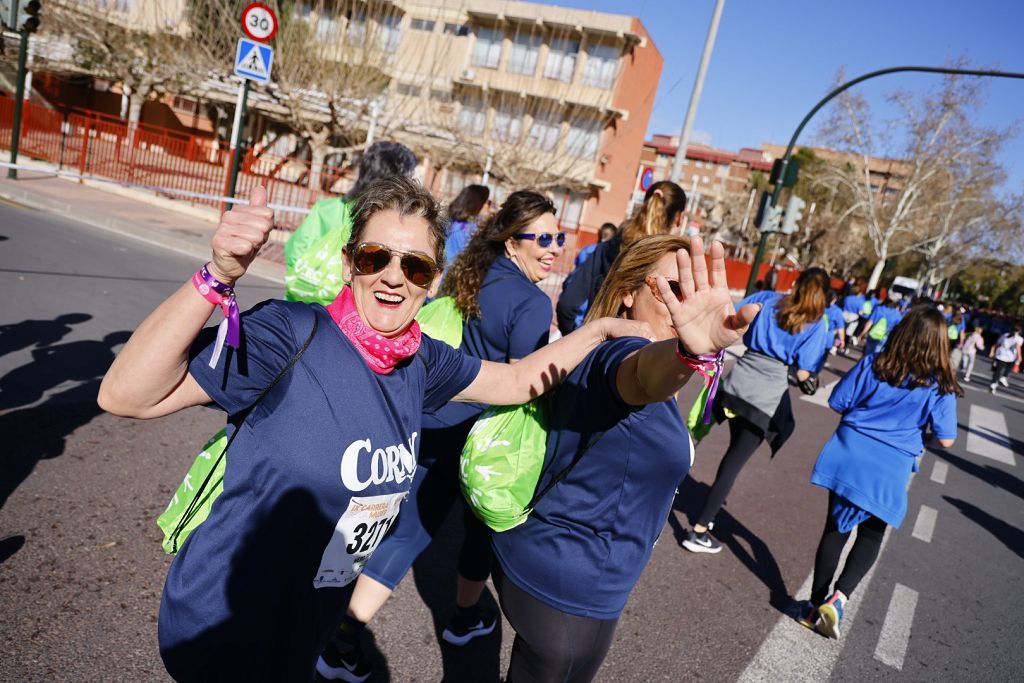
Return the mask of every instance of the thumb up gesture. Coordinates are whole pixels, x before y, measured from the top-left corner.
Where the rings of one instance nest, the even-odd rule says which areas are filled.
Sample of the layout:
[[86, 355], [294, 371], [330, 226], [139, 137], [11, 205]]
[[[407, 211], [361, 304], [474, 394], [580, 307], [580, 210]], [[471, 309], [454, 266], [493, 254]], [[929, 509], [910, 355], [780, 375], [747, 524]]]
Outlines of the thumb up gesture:
[[262, 186], [256, 186], [250, 192], [248, 205], [236, 205], [230, 210], [223, 213], [212, 241], [213, 258], [209, 266], [210, 273], [221, 282], [232, 285], [242, 276], [255, 258], [259, 250], [267, 241], [273, 226], [273, 211], [267, 207], [267, 189]]

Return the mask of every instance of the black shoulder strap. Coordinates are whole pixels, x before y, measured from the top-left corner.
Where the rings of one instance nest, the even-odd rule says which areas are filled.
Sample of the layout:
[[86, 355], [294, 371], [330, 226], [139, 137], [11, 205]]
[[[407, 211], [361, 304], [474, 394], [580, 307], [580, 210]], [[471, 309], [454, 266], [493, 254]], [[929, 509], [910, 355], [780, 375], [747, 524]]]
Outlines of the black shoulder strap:
[[[183, 529], [197, 512], [205, 490], [209, 483], [210, 479], [241, 429], [240, 422], [229, 438], [223, 450], [196, 491], [195, 495], [182, 515], [172, 534], [172, 547], [175, 554], [178, 550], [178, 539]], [[252, 411], [270, 392], [288, 371], [294, 367], [309, 347], [315, 336], [318, 328], [319, 316], [314, 309], [313, 323], [309, 336], [284, 368], [282, 368], [270, 383], [250, 405], [241, 412], [247, 417]]]
[[527, 509], [532, 511], [540, 500], [556, 485], [561, 481], [565, 479], [582, 458], [584, 454], [592, 448], [607, 432], [607, 430], [596, 435], [585, 448], [577, 451], [570, 464], [553, 477], [541, 491], [537, 492], [528, 504]]

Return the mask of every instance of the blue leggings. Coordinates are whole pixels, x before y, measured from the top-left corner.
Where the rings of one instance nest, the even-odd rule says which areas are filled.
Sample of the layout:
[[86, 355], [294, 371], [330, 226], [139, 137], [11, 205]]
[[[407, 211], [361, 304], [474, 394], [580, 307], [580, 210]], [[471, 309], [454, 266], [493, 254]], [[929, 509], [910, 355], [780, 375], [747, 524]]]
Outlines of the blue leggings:
[[437, 457], [429, 466], [421, 462], [416, 471], [409, 497], [403, 503], [396, 523], [368, 561], [363, 573], [392, 590], [396, 588], [417, 558], [427, 547], [446, 519], [454, 502], [462, 507], [465, 535], [458, 562], [458, 574], [469, 581], [485, 581], [489, 575], [492, 559], [490, 544], [490, 529], [475, 517], [463, 498], [459, 487], [458, 472], [459, 455], [472, 421], [467, 424], [443, 430], [424, 429], [421, 444], [421, 459], [424, 454]]

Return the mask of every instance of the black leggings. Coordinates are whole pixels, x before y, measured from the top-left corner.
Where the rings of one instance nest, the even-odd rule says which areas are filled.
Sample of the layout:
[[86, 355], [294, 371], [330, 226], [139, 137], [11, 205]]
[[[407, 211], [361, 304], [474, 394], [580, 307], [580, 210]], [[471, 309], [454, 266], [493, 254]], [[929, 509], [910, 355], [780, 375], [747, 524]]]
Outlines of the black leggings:
[[1014, 361], [1007, 361], [995, 360], [995, 366], [993, 374], [992, 384], [995, 384], [999, 382], [1001, 378], [1008, 377], [1014, 364]]
[[496, 566], [493, 575], [503, 613], [516, 632], [506, 683], [588, 683], [594, 679], [610, 647], [618, 619], [601, 620], [571, 615], [544, 604], [510, 582]]
[[730, 444], [721, 461], [713, 484], [710, 490], [704, 507], [697, 520], [698, 525], [707, 526], [713, 521], [733, 486], [739, 473], [764, 439], [764, 434], [759, 428], [744, 418], [737, 416], [729, 420]]
[[[855, 591], [859, 583], [877, 560], [887, 525], [877, 517], [872, 516], [857, 526], [857, 536], [834, 588], [849, 597]], [[816, 554], [812, 585], [811, 602], [815, 605], [821, 605], [831, 594], [830, 585], [837, 569], [840, 557], [851, 532], [844, 533], [840, 532], [830, 513], [836, 501], [836, 494], [830, 491], [829, 496], [829, 504], [826, 522]]]

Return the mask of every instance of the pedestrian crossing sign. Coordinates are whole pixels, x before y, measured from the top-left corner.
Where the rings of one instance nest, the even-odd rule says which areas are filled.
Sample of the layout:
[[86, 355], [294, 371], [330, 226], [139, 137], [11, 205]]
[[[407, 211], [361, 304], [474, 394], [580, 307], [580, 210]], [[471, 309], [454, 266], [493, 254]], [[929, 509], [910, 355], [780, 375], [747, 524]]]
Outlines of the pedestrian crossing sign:
[[238, 76], [264, 84], [270, 80], [270, 76], [273, 56], [273, 48], [269, 46], [248, 38], [243, 37], [239, 39], [234, 66], [234, 73]]

